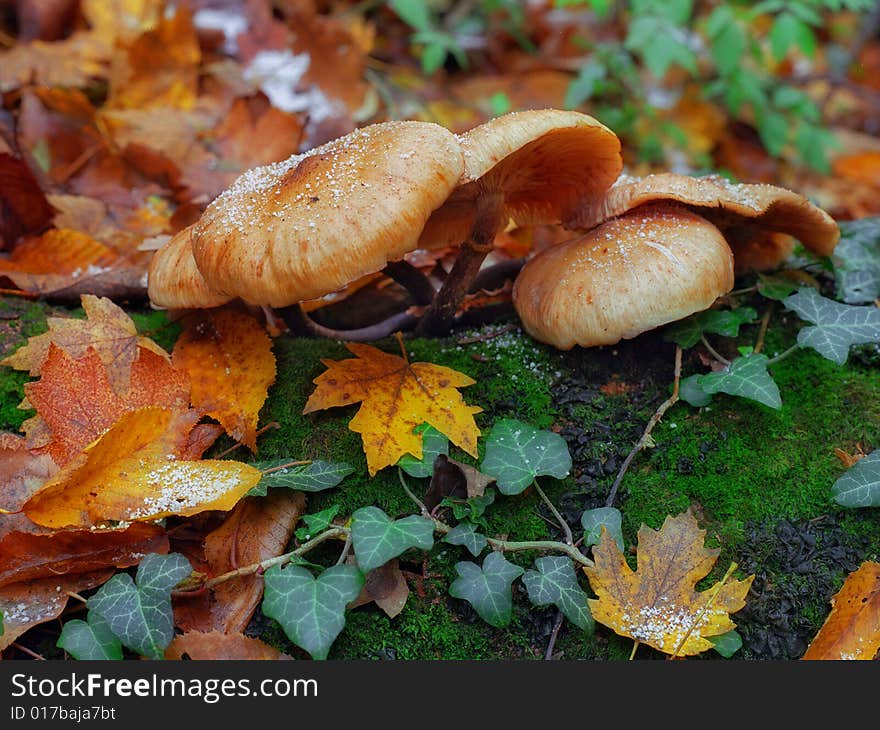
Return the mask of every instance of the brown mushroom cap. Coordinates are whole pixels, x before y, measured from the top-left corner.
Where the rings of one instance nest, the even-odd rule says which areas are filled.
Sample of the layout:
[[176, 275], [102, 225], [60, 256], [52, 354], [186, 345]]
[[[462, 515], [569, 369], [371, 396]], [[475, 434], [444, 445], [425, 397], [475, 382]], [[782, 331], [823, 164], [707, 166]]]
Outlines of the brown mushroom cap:
[[148, 279], [148, 294], [151, 301], [156, 306], [170, 309], [185, 308], [207, 308], [220, 306], [230, 301], [232, 297], [220, 294], [210, 288], [197, 267], [192, 252], [191, 241], [192, 225], [181, 230], [155, 252], [149, 266]]
[[547, 249], [527, 263], [516, 280], [513, 291], [513, 302], [527, 332], [536, 339], [566, 350], [576, 345], [589, 346], [612, 344], [710, 307], [717, 297], [731, 290], [734, 280], [732, 254], [723, 236], [716, 226], [682, 206], [661, 203], [636, 210], [607, 222], [580, 237]]
[[[806, 197], [784, 188], [766, 184], [735, 184], [719, 176], [692, 177], [670, 173], [661, 173], [639, 178], [623, 176], [614, 184], [603, 198], [585, 200], [579, 210], [565, 221], [566, 227], [574, 229], [590, 229], [609, 219], [647, 203], [665, 200], [685, 204], [711, 221], [727, 235], [733, 249], [738, 271], [754, 268], [773, 268], [791, 251], [791, 243], [771, 234], [787, 234], [796, 238], [808, 249], [821, 256], [830, 256], [839, 238], [839, 229], [835, 221], [823, 210], [812, 204]], [[750, 253], [749, 244], [754, 241], [757, 247]], [[775, 258], [767, 255], [775, 250]]]
[[519, 225], [556, 223], [573, 213], [582, 201], [603, 194], [619, 175], [622, 168], [619, 139], [612, 131], [590, 116], [578, 112], [549, 109], [515, 112], [501, 116], [458, 136], [464, 155], [464, 171], [459, 185], [440, 209], [430, 217], [418, 246], [429, 249], [458, 244], [467, 239], [474, 225], [477, 199], [483, 194], [499, 192], [503, 195], [502, 228], [511, 217]]
[[445, 201], [463, 171], [462, 151], [455, 136], [441, 126], [424, 122], [388, 122], [365, 127], [302, 155], [248, 171], [208, 206], [193, 233], [193, 252], [199, 269], [213, 288], [231, 296], [239, 296], [248, 303], [282, 307], [336, 291], [365, 274], [381, 270], [388, 261], [399, 259], [415, 248], [429, 214]]

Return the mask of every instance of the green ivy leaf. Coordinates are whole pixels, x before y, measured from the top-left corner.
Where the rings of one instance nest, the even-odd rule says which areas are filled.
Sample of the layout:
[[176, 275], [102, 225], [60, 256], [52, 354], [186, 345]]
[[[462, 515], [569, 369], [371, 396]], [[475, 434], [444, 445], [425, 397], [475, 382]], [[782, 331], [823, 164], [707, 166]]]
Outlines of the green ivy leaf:
[[365, 581], [363, 573], [353, 565], [336, 565], [325, 570], [316, 578], [306, 569], [299, 566], [287, 565], [286, 567], [274, 566], [265, 572], [262, 611], [266, 616], [279, 622], [289, 639], [310, 654], [313, 659], [325, 659], [333, 643], [344, 627], [346, 606], [358, 597]]
[[417, 459], [410, 454], [405, 454], [399, 459], [398, 464], [408, 475], [417, 478], [427, 478], [433, 475], [434, 462], [437, 456], [449, 454], [449, 440], [444, 434], [428, 424], [424, 423], [416, 427], [412, 432], [422, 435], [422, 459]]
[[722, 656], [726, 658], [731, 658], [742, 646], [742, 638], [734, 629], [724, 634], [706, 637], [713, 645], [714, 650]]
[[117, 573], [88, 599], [87, 606], [106, 621], [110, 629], [124, 645], [142, 656], [152, 659], [161, 659], [166, 648], [173, 638], [173, 618], [170, 594], [172, 589], [192, 572], [191, 566], [183, 555], [173, 553], [166, 555], [150, 554], [144, 557], [138, 567], [135, 581], [126, 573]]
[[[301, 464], [282, 468], [264, 475], [258, 484], [248, 491], [247, 496], [266, 496], [268, 487], [279, 488], [283, 487], [306, 492], [318, 492], [337, 486], [344, 478], [355, 471], [354, 467], [344, 463], [333, 463], [317, 460], [307, 464]], [[274, 461], [262, 462], [255, 462], [253, 466], [264, 471], [290, 463], [291, 459], [279, 459]]]
[[463, 500], [446, 497], [441, 501], [440, 506], [452, 508], [454, 518], [459, 521], [467, 520], [483, 527], [484, 529], [488, 527], [484, 514], [489, 505], [494, 503], [496, 495], [495, 490], [488, 487], [482, 496], [477, 496]]
[[333, 518], [338, 514], [340, 507], [337, 503], [317, 513], [304, 515], [302, 519], [305, 523], [305, 527], [297, 528], [295, 532], [297, 539], [303, 542], [308, 540], [327, 529], [331, 526]]
[[624, 541], [622, 531], [622, 516], [618, 508], [608, 507], [602, 507], [584, 511], [581, 517], [581, 524], [584, 530], [584, 547], [598, 544], [600, 540], [602, 527], [606, 528], [615, 541], [621, 553], [624, 549]]
[[764, 297], [778, 301], [782, 301], [796, 291], [800, 286], [783, 276], [759, 274], [759, 280], [757, 286], [759, 293]]
[[461, 545], [467, 548], [474, 557], [478, 556], [488, 544], [486, 537], [477, 531], [477, 526], [469, 522], [461, 522], [448, 533], [444, 536], [443, 541], [454, 545]]
[[863, 507], [880, 506], [880, 449], [876, 449], [867, 456], [858, 461], [835, 482], [832, 488], [832, 497], [839, 504], [845, 507]]
[[458, 562], [455, 566], [458, 576], [449, 587], [449, 594], [454, 597], [465, 600], [471, 604], [481, 618], [492, 626], [501, 627], [509, 623], [512, 616], [512, 602], [511, 583], [524, 572], [522, 568], [507, 561], [500, 552], [492, 552], [485, 559], [481, 567], [472, 562], [466, 561]]
[[668, 326], [664, 334], [664, 339], [674, 342], [684, 349], [690, 348], [700, 341], [702, 335], [707, 332], [722, 335], [728, 337], [737, 337], [741, 326], [755, 321], [757, 314], [756, 310], [750, 307], [740, 307], [733, 310], [706, 310], [690, 316]]
[[836, 284], [837, 294], [846, 304], [868, 304], [880, 297], [880, 217], [840, 222], [841, 237], [832, 255]]
[[365, 573], [384, 564], [410, 548], [429, 550], [433, 547], [433, 536], [434, 524], [432, 520], [414, 515], [397, 520], [393, 520], [380, 509], [372, 506], [359, 509], [353, 512], [351, 530], [352, 546], [359, 566]]
[[66, 622], [56, 643], [57, 647], [62, 649], [78, 660], [119, 660], [123, 659], [122, 650], [122, 644], [111, 629], [107, 621], [100, 615], [93, 611], [89, 611], [85, 621], [77, 619]]
[[550, 431], [542, 431], [514, 419], [502, 419], [494, 424], [487, 440], [485, 455], [480, 468], [482, 472], [494, 477], [502, 494], [511, 495], [520, 493], [533, 483], [536, 477], [546, 475], [561, 479], [568, 475], [572, 465], [571, 457], [565, 440], [559, 435]]
[[857, 344], [865, 344], [880, 341], [880, 309], [872, 306], [855, 306], [839, 303], [822, 296], [812, 288], [801, 288], [797, 293], [784, 300], [785, 306], [815, 326], [802, 328], [798, 333], [797, 341], [800, 346], [812, 348], [824, 357], [840, 365], [846, 362], [850, 347]]
[[561, 556], [546, 556], [536, 559], [535, 564], [537, 570], [526, 570], [522, 579], [532, 603], [537, 606], [556, 605], [571, 622], [585, 631], [593, 631], [594, 623], [587, 601], [587, 596], [578, 583], [572, 560]]
[[680, 385], [679, 395], [684, 400], [694, 406], [705, 406], [708, 402], [708, 397], [719, 392], [754, 400], [775, 409], [781, 408], [782, 402], [778, 388], [767, 370], [768, 358], [762, 354], [748, 354], [733, 360], [730, 365], [720, 371], [690, 377], [683, 380]]

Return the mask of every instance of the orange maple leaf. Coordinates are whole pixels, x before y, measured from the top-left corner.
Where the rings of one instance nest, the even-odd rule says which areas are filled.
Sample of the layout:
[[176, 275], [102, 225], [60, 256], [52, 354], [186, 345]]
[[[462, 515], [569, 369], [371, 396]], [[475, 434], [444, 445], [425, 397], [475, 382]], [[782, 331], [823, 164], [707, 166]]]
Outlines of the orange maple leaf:
[[328, 370], [313, 381], [317, 387], [307, 401], [303, 413], [361, 402], [361, 407], [348, 426], [351, 430], [361, 434], [370, 475], [387, 466], [395, 464], [407, 452], [417, 458], [422, 456], [422, 436], [412, 431], [425, 421], [443, 433], [455, 444], [476, 458], [479, 431], [473, 417], [481, 408], [467, 405], [456, 388], [475, 384], [473, 379], [448, 367], [423, 362], [411, 363], [406, 358], [389, 354], [365, 344], [347, 343], [346, 347], [358, 357], [341, 361], [321, 360]]
[[717, 583], [705, 592], [696, 592], [695, 585], [710, 572], [721, 550], [704, 548], [705, 530], [700, 530], [690, 511], [667, 518], [658, 532], [643, 525], [638, 532], [638, 569], [632, 572], [611, 535], [603, 528], [600, 543], [593, 548], [595, 567], [583, 569], [597, 598], [588, 601], [594, 619], [611, 628], [617, 633], [676, 656], [693, 655], [714, 647], [707, 637], [721, 635], [736, 628], [728, 614], [741, 609], [754, 577]]
[[260, 410], [267, 397], [269, 386], [274, 382], [276, 367], [271, 342], [262, 325], [251, 315], [231, 309], [219, 309], [191, 318], [176, 343], [172, 355], [172, 361], [175, 367], [187, 373], [192, 385], [191, 394], [192, 404], [220, 422], [231, 437], [256, 450], [256, 429]]
[[51, 342], [39, 382], [25, 384], [26, 404], [36, 409], [38, 415], [24, 424], [30, 448], [44, 448], [60, 466], [65, 465], [79, 452], [116, 422], [123, 413], [150, 405], [164, 406], [183, 410], [189, 406], [189, 384], [186, 374], [176, 369], [164, 358], [149, 350], [139, 348], [139, 357], [132, 363], [129, 390], [122, 396], [112, 388], [108, 372], [96, 350], [89, 346], [84, 357], [76, 359]]
[[803, 660], [834, 660], [847, 659], [872, 660], [880, 648], [880, 563], [866, 561], [854, 572], [848, 576], [839, 592], [831, 598], [832, 611], [803, 656]]

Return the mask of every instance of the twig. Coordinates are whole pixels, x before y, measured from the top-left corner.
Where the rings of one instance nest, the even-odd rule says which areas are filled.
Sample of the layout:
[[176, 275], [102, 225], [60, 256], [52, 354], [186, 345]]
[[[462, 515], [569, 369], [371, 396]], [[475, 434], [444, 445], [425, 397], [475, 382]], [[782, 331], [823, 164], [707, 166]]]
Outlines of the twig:
[[[243, 444], [239, 441], [214, 457], [216, 459], [221, 459], [241, 447]], [[280, 428], [280, 423], [276, 422], [270, 422], [255, 432], [255, 438], [258, 437], [270, 429], [275, 428]]]
[[351, 535], [350, 531], [346, 536], [345, 545], [344, 543], [343, 549], [339, 557], [336, 562], [336, 565], [340, 565], [344, 563], [348, 555], [352, 544]]
[[309, 317], [298, 304], [278, 310], [278, 314], [285, 320], [292, 333], [297, 334], [344, 341], [362, 342], [371, 341], [384, 338], [397, 331], [406, 331], [413, 328], [419, 321], [418, 317], [405, 311], [396, 313], [377, 323], [360, 328], [348, 330], [338, 330], [321, 325]]
[[673, 389], [671, 396], [660, 405], [649, 421], [642, 435], [624, 461], [613, 484], [605, 505], [607, 507], [613, 506], [617, 491], [628, 468], [635, 456], [645, 445], [653, 429], [661, 419], [668, 409], [678, 401], [681, 369], [682, 351], [680, 346], [676, 346]]
[[574, 541], [572, 533], [568, 524], [548, 497], [538, 484], [537, 479], [533, 483], [537, 492], [558, 522], [560, 528], [563, 532], [565, 536], [565, 542], [570, 545], [572, 545]]
[[557, 613], [554, 625], [546, 651], [545, 650], [544, 660], [547, 661], [551, 660], [553, 656], [553, 651], [558, 634], [564, 619], [564, 615], [561, 610], [557, 609]]
[[714, 349], [708, 341], [704, 334], [701, 334], [701, 341], [705, 347], [714, 358], [718, 361], [722, 363], [726, 366], [730, 365], [731, 361], [723, 356]]
[[786, 358], [795, 352], [800, 349], [800, 345], [796, 343], [778, 355], [772, 358], [770, 358], [767, 364], [768, 366], [776, 363]]
[[297, 466], [310, 464], [313, 462], [310, 460], [300, 460], [296, 461], [291, 461], [263, 470], [262, 473], [264, 476], [271, 473], [286, 469], [293, 466]]
[[774, 302], [771, 301], [770, 305], [767, 308], [762, 318], [756, 343], [753, 351], [756, 355], [760, 353], [764, 346], [765, 338], [774, 307]]
[[44, 657], [39, 654], [16, 642], [12, 642], [11, 646], [28, 655], [37, 660], [45, 661], [45, 657]]
[[87, 600], [78, 593], [70, 591], [67, 591], [66, 594], [70, 597], [75, 599], [83, 603], [83, 604], [87, 604]]
[[723, 577], [714, 587], [711, 594], [685, 634], [679, 642], [669, 659], [674, 659], [705, 614], [715, 600], [721, 588], [739, 565], [733, 561]]
[[634, 659], [637, 649], [638, 648], [640, 644], [639, 640], [634, 640], [634, 643], [633, 648], [629, 657], [630, 662]]

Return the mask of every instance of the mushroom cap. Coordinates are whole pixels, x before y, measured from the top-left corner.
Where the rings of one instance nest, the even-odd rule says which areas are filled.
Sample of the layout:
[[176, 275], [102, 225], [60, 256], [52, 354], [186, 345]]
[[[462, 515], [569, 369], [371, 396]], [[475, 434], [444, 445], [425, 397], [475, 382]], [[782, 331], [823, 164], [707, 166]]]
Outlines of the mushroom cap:
[[299, 156], [247, 171], [209, 205], [193, 231], [193, 253], [199, 269], [214, 289], [249, 303], [281, 307], [328, 294], [369, 273], [380, 271], [388, 261], [402, 258], [405, 253], [416, 248], [418, 238], [431, 212], [445, 201], [463, 171], [463, 154], [456, 138], [447, 129], [428, 122], [387, 122], [364, 127]]
[[232, 297], [220, 294], [210, 288], [196, 265], [192, 252], [191, 235], [194, 226], [190, 225], [179, 232], [153, 254], [148, 271], [148, 294], [151, 301], [155, 306], [172, 309], [195, 308], [207, 308], [220, 306], [230, 301]]
[[734, 282], [732, 254], [723, 235], [711, 222], [679, 205], [662, 203], [636, 210], [607, 222], [579, 237], [547, 249], [528, 262], [517, 277], [513, 291], [513, 301], [525, 329], [534, 338], [567, 351], [575, 345], [588, 346], [612, 344], [710, 307], [717, 297], [731, 290]]
[[[767, 184], [732, 183], [720, 176], [691, 177], [672, 173], [661, 173], [638, 178], [624, 175], [614, 184], [603, 198], [586, 200], [577, 212], [565, 221], [566, 228], [588, 229], [643, 204], [664, 200], [682, 203], [692, 208], [711, 221], [731, 239], [735, 255], [739, 253], [736, 249], [754, 235], [767, 238], [769, 232], [788, 234], [798, 239], [808, 249], [821, 256], [829, 256], [839, 240], [839, 228], [833, 218], [802, 195], [787, 189]], [[771, 262], [766, 253], [776, 247], [779, 257], [771, 267], [778, 264], [791, 249], [777, 242], [761, 243], [765, 256], [746, 262], [737, 262], [738, 271], [754, 267], [760, 259], [764, 268]]]
[[503, 194], [502, 229], [511, 217], [519, 226], [556, 223], [572, 214], [583, 200], [602, 195], [612, 184], [622, 170], [619, 138], [612, 131], [590, 116], [578, 112], [547, 109], [515, 112], [495, 118], [458, 136], [464, 155], [464, 170], [459, 185], [428, 221], [419, 244], [421, 248], [437, 248], [460, 243], [467, 239], [473, 227], [478, 197], [491, 191]]

